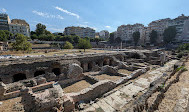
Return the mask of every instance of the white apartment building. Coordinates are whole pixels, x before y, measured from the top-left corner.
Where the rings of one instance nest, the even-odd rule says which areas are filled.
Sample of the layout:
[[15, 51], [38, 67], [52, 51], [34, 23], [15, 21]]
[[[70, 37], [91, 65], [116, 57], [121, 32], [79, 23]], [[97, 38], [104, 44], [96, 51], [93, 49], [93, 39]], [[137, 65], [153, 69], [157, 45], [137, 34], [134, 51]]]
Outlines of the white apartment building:
[[11, 20], [11, 23], [9, 25], [9, 31], [15, 35], [18, 33], [20, 33], [24, 35], [25, 36], [30, 37], [30, 27], [28, 23], [24, 20], [16, 19]]
[[[177, 17], [177, 18], [170, 20], [168, 25], [171, 26], [175, 26], [177, 31], [176, 40], [178, 41], [182, 41], [184, 39], [189, 39], [188, 35], [189, 30], [188, 29], [189, 25], [188, 27], [189, 16], [186, 16], [182, 14], [182, 15]], [[187, 36], [188, 38], [186, 38]]]
[[107, 30], [103, 30], [99, 32], [99, 38], [101, 38], [105, 39], [105, 40], [109, 38], [110, 36], [109, 32]]
[[163, 42], [163, 34], [165, 29], [168, 28], [169, 24], [169, 22], [172, 20], [169, 18], [165, 18], [167, 19], [162, 19], [154, 21], [153, 20], [150, 24], [149, 22], [147, 29], [146, 27], [146, 42], [150, 42], [150, 34], [152, 31], [153, 30], [157, 32], [158, 40], [157, 38], [157, 43], [159, 43]]
[[133, 41], [133, 33], [137, 31], [139, 31], [140, 32], [140, 44], [143, 44], [141, 42], [143, 42], [145, 37], [145, 28], [143, 24], [142, 24], [137, 23], [133, 25], [127, 24], [129, 25], [122, 25], [118, 27], [117, 32], [117, 37], [119, 37], [123, 40], [121, 41]]
[[82, 37], [82, 38], [87, 37], [95, 38], [95, 30], [91, 28], [87, 27], [86, 28], [82, 27], [77, 27], [71, 26], [73, 27], [66, 27], [64, 33], [66, 35], [76, 35]]
[[30, 31], [29, 26], [27, 26], [20, 24], [11, 24], [13, 23], [9, 24], [9, 31], [15, 35], [18, 33], [23, 34], [25, 36], [30, 37]]

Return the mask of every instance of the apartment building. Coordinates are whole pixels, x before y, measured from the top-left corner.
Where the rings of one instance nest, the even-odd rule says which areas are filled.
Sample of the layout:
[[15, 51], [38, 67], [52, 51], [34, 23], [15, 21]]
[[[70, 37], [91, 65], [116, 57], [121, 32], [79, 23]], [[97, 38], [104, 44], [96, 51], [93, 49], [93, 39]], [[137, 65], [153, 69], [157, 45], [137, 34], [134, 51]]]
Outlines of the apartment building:
[[99, 32], [96, 32], [95, 34], [95, 38], [99, 38], [100, 36], [99, 37]]
[[91, 28], [87, 27], [86, 28], [82, 27], [77, 27], [73, 26], [71, 27], [66, 27], [64, 33], [66, 35], [77, 35], [83, 38], [86, 37], [96, 38], [95, 37], [95, 30]]
[[134, 32], [139, 31], [140, 33], [140, 44], [142, 44], [145, 38], [145, 28], [143, 24], [141, 24], [137, 23], [133, 25], [127, 24], [129, 25], [122, 25], [118, 27], [117, 32], [117, 37], [119, 37], [123, 40], [121, 41], [133, 41], [133, 37], [132, 36]]
[[11, 22], [11, 21], [8, 15], [3, 13], [0, 13], [0, 30], [9, 30], [9, 25]]
[[105, 39], [105, 40], [109, 38], [110, 36], [109, 32], [107, 30], [103, 30], [99, 32], [99, 38], [101, 38]]
[[148, 26], [147, 28], [146, 26], [146, 31], [145, 33], [146, 37], [145, 41], [146, 39], [146, 43], [150, 41], [150, 34], [152, 30], [153, 30], [157, 31], [158, 37], [157, 41], [158, 43], [162, 43], [163, 41], [163, 36], [164, 30], [170, 26], [175, 26], [177, 31], [176, 40], [178, 41], [182, 41], [183, 39], [187, 40], [185, 39], [189, 39], [189, 36], [188, 31], [189, 33], [188, 26], [189, 28], [188, 24], [189, 16], [185, 16], [182, 14], [183, 15], [176, 17], [178, 18], [172, 19], [169, 18], [157, 20], [156, 21], [152, 21]]
[[188, 27], [189, 16], [186, 16], [182, 14], [182, 15], [177, 17], [177, 18], [170, 20], [168, 25], [171, 26], [175, 26], [177, 31], [176, 40], [178, 41], [182, 41], [184, 39], [188, 39], [186, 38], [187, 36], [189, 40], [188, 34], [189, 30], [188, 29], [189, 25]]
[[30, 37], [30, 27], [28, 23], [24, 20], [18, 19], [12, 19], [11, 21], [8, 15], [9, 14], [0, 14], [0, 30], [7, 30], [14, 34], [14, 35], [18, 33], [20, 33], [26, 36]]
[[158, 43], [162, 43], [163, 41], [163, 34], [165, 29], [168, 28], [169, 24], [169, 22], [172, 20], [169, 18], [165, 18], [167, 19], [162, 19], [154, 21], [153, 20], [150, 24], [149, 22], [147, 29], [146, 27], [146, 42], [150, 42], [150, 34], [152, 31], [153, 30], [157, 32], [157, 37], [158, 35], [157, 42]]
[[24, 20], [18, 19], [14, 19], [10, 21], [12, 22], [9, 24], [9, 31], [15, 35], [15, 34], [20, 33], [28, 37], [30, 37], [30, 27], [28, 23]]

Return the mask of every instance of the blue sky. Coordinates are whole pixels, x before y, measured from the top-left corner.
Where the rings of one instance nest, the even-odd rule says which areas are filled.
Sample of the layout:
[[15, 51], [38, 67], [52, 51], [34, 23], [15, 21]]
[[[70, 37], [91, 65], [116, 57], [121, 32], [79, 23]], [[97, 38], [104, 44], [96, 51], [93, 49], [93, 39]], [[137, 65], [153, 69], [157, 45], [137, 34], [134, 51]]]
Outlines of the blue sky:
[[0, 12], [5, 12], [9, 15], [11, 19], [17, 18], [20, 19], [24, 19], [30, 24], [31, 30], [35, 30], [35, 26], [38, 22], [46, 25], [48, 30], [52, 32], [63, 32], [64, 28], [68, 26], [82, 26], [86, 27], [87, 26], [96, 29], [96, 31], [107, 30], [111, 32], [116, 31], [117, 27], [123, 24], [128, 24], [141, 23], [145, 25], [145, 26], [152, 21], [160, 19], [169, 17], [174, 18], [182, 14], [189, 16], [189, 0], [0, 0]]

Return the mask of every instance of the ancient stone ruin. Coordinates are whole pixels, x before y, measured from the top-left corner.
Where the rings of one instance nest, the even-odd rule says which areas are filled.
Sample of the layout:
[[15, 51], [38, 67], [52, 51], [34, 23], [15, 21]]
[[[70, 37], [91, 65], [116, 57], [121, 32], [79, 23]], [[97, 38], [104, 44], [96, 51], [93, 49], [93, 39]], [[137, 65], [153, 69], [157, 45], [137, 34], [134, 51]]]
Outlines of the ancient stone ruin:
[[[104, 110], [104, 107], [108, 111], [116, 111], [124, 108], [124, 106], [130, 101], [136, 101], [132, 109], [139, 111], [144, 108], [145, 98], [148, 97], [148, 92], [142, 96], [143, 100], [132, 99], [139, 91], [145, 93], [150, 86], [156, 85], [155, 81], [164, 77], [168, 77], [170, 75], [162, 75], [165, 73], [171, 73], [174, 69], [174, 65], [179, 61], [169, 59], [165, 60], [168, 62], [165, 67], [161, 67], [157, 64], [160, 64], [160, 50], [155, 50], [151, 51], [145, 50], [143, 51], [130, 50], [122, 52], [101, 54], [83, 54], [75, 56], [50, 57], [42, 58], [28, 58], [19, 60], [13, 59], [5, 60], [1, 60], [0, 67], [0, 100], [4, 100], [13, 98], [18, 97], [22, 97], [21, 103], [22, 103], [26, 112], [40, 112], [51, 111], [49, 112], [63, 111], [67, 112], [74, 111], [95, 111], [96, 109], [100, 109]], [[146, 73], [151, 74], [148, 81], [145, 77]], [[113, 106], [110, 107], [103, 103], [104, 101], [108, 102]], [[115, 97], [117, 98], [115, 102], [111, 102], [111, 97]], [[144, 78], [136, 79], [139, 77], [144, 75]], [[154, 66], [155, 70], [151, 70], [152, 66]], [[135, 81], [135, 83], [131, 83], [130, 80]], [[98, 106], [102, 104], [102, 107]]]

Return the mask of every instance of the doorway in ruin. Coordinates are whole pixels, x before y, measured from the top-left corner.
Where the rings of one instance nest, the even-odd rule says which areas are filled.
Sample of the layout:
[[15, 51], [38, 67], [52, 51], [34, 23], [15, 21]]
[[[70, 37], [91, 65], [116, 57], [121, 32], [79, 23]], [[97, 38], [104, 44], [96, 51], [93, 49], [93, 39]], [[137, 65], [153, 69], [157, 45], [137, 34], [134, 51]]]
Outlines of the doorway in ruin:
[[2, 79], [0, 77], [0, 82], [2, 82]]
[[55, 68], [51, 70], [53, 71], [52, 72], [57, 76], [61, 74], [61, 72], [60, 68]]
[[41, 71], [37, 71], [34, 73], [34, 77], [45, 74], [45, 71], [39, 70]]
[[112, 66], [113, 66], [113, 60], [110, 60], [109, 65]]
[[108, 65], [108, 64], [107, 60], [104, 60], [103, 62], [103, 66]]
[[88, 71], [91, 71], [92, 69], [92, 62], [88, 63]]
[[81, 63], [81, 66], [84, 72], [84, 65], [85, 64]]
[[26, 74], [20, 73], [13, 75], [13, 82], [17, 82], [18, 81], [27, 79], [26, 76]]

